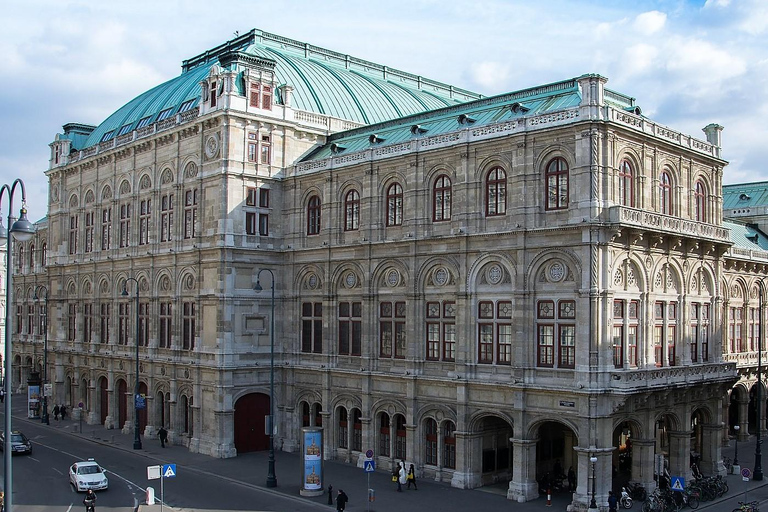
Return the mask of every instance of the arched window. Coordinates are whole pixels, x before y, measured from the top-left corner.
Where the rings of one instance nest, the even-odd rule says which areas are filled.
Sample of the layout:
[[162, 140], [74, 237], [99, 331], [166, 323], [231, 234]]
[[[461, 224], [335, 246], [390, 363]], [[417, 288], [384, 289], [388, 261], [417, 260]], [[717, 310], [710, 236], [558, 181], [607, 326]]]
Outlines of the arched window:
[[706, 213], [706, 190], [704, 185], [701, 181], [697, 181], [695, 187], [695, 220], [699, 222], [707, 222]]
[[47, 244], [43, 243], [41, 251], [41, 266], [45, 267], [46, 265], [47, 251]]
[[316, 235], [320, 233], [320, 226], [321, 204], [320, 199], [316, 194], [309, 199], [307, 211], [307, 235]]
[[28, 261], [29, 267], [32, 271], [33, 270], [35, 266], [34, 264], [35, 246], [36, 245], [32, 244], [30, 246], [29, 259], [29, 263]]
[[350, 190], [345, 197], [345, 206], [344, 231], [350, 231], [359, 229], [360, 201], [359, 193], [355, 190]]
[[450, 179], [446, 175], [441, 175], [436, 179], [433, 191], [433, 222], [450, 220], [451, 216], [451, 196], [452, 188]]
[[406, 445], [406, 430], [405, 417], [401, 414], [397, 414], [395, 417], [396, 432], [395, 453], [395, 459], [405, 460], [407, 458]]
[[22, 272], [24, 263], [25, 252], [23, 246], [20, 246], [18, 250], [17, 266], [17, 270], [19, 273]]
[[359, 409], [356, 408], [352, 410], [353, 424], [352, 450], [358, 451], [362, 451], [362, 415]]
[[665, 171], [661, 173], [659, 180], [659, 212], [666, 215], [672, 215], [672, 182], [669, 173]]
[[451, 421], [445, 421], [442, 426], [443, 446], [443, 452], [442, 467], [455, 469], [456, 465], [456, 443], [455, 432], [456, 428], [454, 423]]
[[548, 163], [545, 176], [547, 193], [546, 198], [546, 209], [551, 210], [564, 209], [568, 207], [569, 195], [569, 187], [568, 183], [569, 177], [569, 171], [567, 162], [562, 157], [557, 157]]
[[339, 410], [338, 433], [338, 447], [344, 449], [348, 448], [348, 414], [346, 408], [342, 407]]
[[322, 405], [318, 403], [313, 407], [315, 407], [314, 426], [318, 426], [318, 427], [322, 426]]
[[506, 173], [501, 167], [497, 167], [490, 170], [487, 175], [486, 182], [486, 216], [497, 216], [506, 214]]
[[390, 427], [390, 416], [386, 413], [381, 413], [379, 423], [379, 452], [382, 456], [389, 457], [391, 452], [390, 447], [391, 436]]
[[632, 165], [627, 160], [623, 160], [620, 165], [619, 170], [619, 203], [623, 206], [634, 207], [633, 173]]
[[302, 402], [302, 427], [309, 427], [310, 425], [310, 407], [309, 403], [305, 402]]
[[425, 422], [425, 463], [431, 465], [437, 465], [438, 461], [437, 446], [438, 448], [437, 424], [435, 420], [429, 417]]
[[388, 187], [386, 196], [387, 206], [387, 217], [386, 226], [398, 226], [402, 225], [403, 218], [403, 190], [399, 183], [393, 183]]

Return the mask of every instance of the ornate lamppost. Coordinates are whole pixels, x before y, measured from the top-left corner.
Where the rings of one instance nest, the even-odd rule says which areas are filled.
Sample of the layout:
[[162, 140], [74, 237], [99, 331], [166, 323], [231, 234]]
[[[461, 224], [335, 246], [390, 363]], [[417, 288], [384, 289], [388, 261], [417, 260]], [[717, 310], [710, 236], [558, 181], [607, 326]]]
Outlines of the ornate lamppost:
[[[0, 229], [0, 236], [7, 238], [6, 251], [6, 297], [5, 318], [4, 373], [4, 426], [5, 434], [3, 451], [4, 467], [3, 485], [4, 493], [4, 511], [12, 512], [13, 491], [12, 480], [12, 447], [11, 442], [12, 420], [11, 416], [12, 366], [11, 334], [12, 330], [10, 311], [12, 304], [12, 263], [13, 249], [10, 239], [10, 233], [18, 241], [22, 242], [31, 239], [34, 235], [34, 226], [27, 220], [25, 185], [21, 179], [15, 179], [11, 185], [4, 184], [0, 189], [0, 204], [4, 194], [8, 194], [9, 204], [7, 220], [8, 234]], [[13, 197], [17, 186], [21, 188], [22, 202], [19, 219], [12, 223]]]
[[262, 291], [263, 289], [260, 284], [260, 274], [264, 271], [268, 271], [272, 278], [271, 287], [271, 316], [270, 339], [270, 401], [269, 442], [269, 452], [268, 473], [266, 483], [266, 487], [277, 487], [277, 480], [275, 470], [274, 437], [274, 360], [274, 338], [275, 332], [274, 328], [275, 296], [275, 277], [273, 272], [269, 269], [260, 269], [257, 274], [257, 282], [255, 286], [255, 291]]
[[34, 300], [39, 301], [38, 290], [44, 292], [43, 301], [44, 299], [44, 308], [45, 314], [41, 316], [44, 320], [42, 324], [44, 340], [43, 376], [42, 412], [41, 417], [41, 422], [44, 424], [49, 425], [49, 416], [47, 406], [47, 396], [46, 392], [47, 376], [47, 363], [48, 341], [48, 296], [48, 290], [44, 285], [40, 285], [35, 288]]
[[758, 310], [759, 318], [758, 353], [757, 386], [756, 413], [757, 422], [756, 439], [755, 462], [753, 476], [753, 480], [759, 481], [763, 481], [763, 475], [761, 455], [761, 446], [762, 442], [761, 438], [762, 422], [761, 418], [762, 386], [762, 355], [764, 331], [763, 322], [763, 297], [764, 293], [763, 280], [758, 280], [759, 292], [759, 306]]
[[592, 465], [592, 494], [591, 501], [589, 507], [591, 509], [597, 509], [596, 498], [596, 465], [597, 459], [594, 455], [590, 457], [590, 461]]
[[128, 296], [127, 285], [128, 280], [136, 282], [135, 307], [135, 314], [136, 336], [135, 342], [136, 348], [135, 360], [136, 366], [135, 371], [136, 371], [134, 395], [134, 443], [133, 448], [136, 450], [142, 449], [142, 444], [140, 436], [140, 424], [139, 417], [140, 405], [139, 358], [140, 329], [139, 322], [139, 284], [138, 280], [132, 277], [128, 277], [125, 282], [123, 287], [122, 296]]

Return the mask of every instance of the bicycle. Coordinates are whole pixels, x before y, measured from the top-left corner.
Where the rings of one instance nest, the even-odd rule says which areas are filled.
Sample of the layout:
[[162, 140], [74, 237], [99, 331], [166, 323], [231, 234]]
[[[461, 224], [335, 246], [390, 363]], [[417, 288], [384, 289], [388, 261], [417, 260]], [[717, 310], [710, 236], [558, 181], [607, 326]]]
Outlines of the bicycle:
[[739, 501], [739, 507], [735, 508], [732, 512], [759, 512], [758, 506], [760, 502], [756, 501], [748, 502], [743, 502]]

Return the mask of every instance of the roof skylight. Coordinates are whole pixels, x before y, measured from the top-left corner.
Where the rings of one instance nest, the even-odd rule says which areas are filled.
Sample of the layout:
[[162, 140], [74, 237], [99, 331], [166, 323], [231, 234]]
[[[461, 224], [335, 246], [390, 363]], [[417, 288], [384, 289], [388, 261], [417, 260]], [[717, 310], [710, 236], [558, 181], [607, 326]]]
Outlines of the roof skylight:
[[158, 116], [157, 120], [160, 121], [165, 119], [171, 116], [172, 111], [173, 113], [173, 108], [169, 108], [162, 110], [158, 115]]
[[137, 129], [143, 128], [149, 124], [152, 117], [153, 116], [148, 116], [139, 120], [138, 124], [137, 125]]
[[132, 124], [126, 124], [120, 128], [117, 135], [120, 136], [125, 134], [131, 131], [131, 128]]
[[100, 141], [100, 142], [104, 142], [108, 141], [112, 139], [114, 135], [114, 130], [110, 130], [103, 135]]
[[190, 99], [181, 104], [180, 108], [179, 109], [179, 113], [184, 112], [192, 108], [193, 105], [195, 101], [195, 99]]

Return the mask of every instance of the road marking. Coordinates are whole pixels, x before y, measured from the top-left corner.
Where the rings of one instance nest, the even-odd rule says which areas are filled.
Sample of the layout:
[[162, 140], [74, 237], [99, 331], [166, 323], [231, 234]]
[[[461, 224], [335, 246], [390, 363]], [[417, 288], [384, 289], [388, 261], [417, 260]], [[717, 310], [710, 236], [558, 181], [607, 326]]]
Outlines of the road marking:
[[34, 461], [40, 463], [38, 462], [42, 462], [41, 461], [31, 456], [28, 457], [28, 458]]
[[62, 476], [64, 476], [64, 473], [57, 468], [54, 467], [50, 468], [57, 472]]

